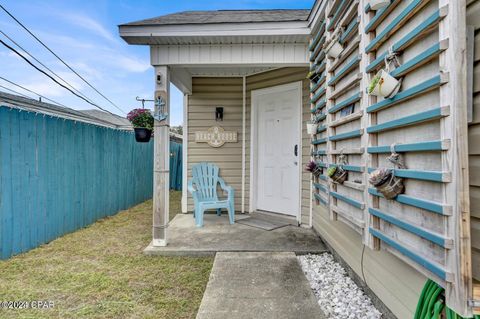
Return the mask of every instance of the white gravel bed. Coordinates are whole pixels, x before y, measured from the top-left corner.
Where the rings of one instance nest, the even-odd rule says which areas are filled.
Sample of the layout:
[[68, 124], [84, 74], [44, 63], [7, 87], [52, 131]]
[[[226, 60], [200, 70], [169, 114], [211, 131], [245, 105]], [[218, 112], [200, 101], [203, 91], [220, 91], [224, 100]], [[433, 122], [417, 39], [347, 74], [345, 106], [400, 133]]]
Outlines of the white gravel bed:
[[322, 310], [328, 318], [335, 319], [378, 319], [383, 316], [373, 305], [371, 301], [347, 274], [343, 268], [339, 263], [335, 262], [331, 254], [327, 253], [317, 255], [311, 255], [298, 256], [299, 261]]

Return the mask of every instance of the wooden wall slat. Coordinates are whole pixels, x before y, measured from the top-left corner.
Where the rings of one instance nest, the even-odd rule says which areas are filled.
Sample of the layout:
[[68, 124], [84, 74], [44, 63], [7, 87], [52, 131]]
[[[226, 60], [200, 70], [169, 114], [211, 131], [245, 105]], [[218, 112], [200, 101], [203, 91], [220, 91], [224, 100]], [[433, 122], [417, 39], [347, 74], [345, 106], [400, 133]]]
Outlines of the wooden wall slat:
[[[358, 36], [352, 36], [360, 43], [346, 43], [340, 58], [314, 59], [310, 69], [314, 70], [325, 63], [326, 107], [329, 111], [321, 127], [327, 128], [327, 135], [317, 134], [312, 140], [312, 154], [319, 157], [318, 161], [326, 165], [336, 164], [342, 149], [348, 150], [348, 166], [368, 168], [368, 172], [349, 172], [349, 180], [343, 185], [333, 184], [324, 176], [315, 181], [314, 194], [317, 199], [313, 217], [314, 226], [329, 234], [330, 230], [315, 222], [324, 204], [331, 221], [331, 227], [339, 227], [335, 220], [344, 222], [354, 232], [361, 230], [363, 242], [371, 248], [389, 251], [420, 273], [430, 276], [447, 289], [448, 304], [465, 316], [469, 311], [467, 305], [469, 268], [464, 261], [469, 260], [469, 227], [461, 216], [462, 208], [453, 193], [464, 194], [458, 168], [466, 165], [465, 156], [456, 154], [465, 139], [459, 140], [458, 128], [465, 128], [460, 98], [454, 100], [446, 93], [458, 94], [462, 74], [452, 59], [461, 43], [452, 30], [462, 30], [462, 22], [451, 18], [463, 15], [456, 2], [446, 0], [434, 1], [415, 0], [409, 1], [392, 1], [387, 8], [374, 12], [365, 9], [367, 1], [359, 2], [358, 15], [360, 19]], [[405, 192], [394, 201], [387, 200], [369, 187], [351, 183], [353, 178], [367, 184], [368, 173], [378, 167], [392, 167], [386, 158], [393, 143], [397, 143], [394, 149], [400, 153], [407, 168], [395, 170], [396, 176], [404, 178]], [[363, 93], [378, 69], [385, 67], [384, 60], [391, 48], [397, 53], [401, 65], [388, 71], [392, 76], [404, 79], [399, 92], [394, 98], [371, 97]], [[470, 186], [480, 189], [480, 176], [476, 178], [477, 154], [480, 162], [480, 151], [474, 138], [479, 134], [476, 125], [470, 125]], [[325, 32], [327, 46], [336, 32], [336, 21], [347, 20], [341, 15], [349, 9], [338, 13], [333, 20], [327, 12], [332, 12], [330, 2], [323, 17], [329, 27]], [[472, 237], [474, 268], [478, 248], [477, 221], [473, 219]], [[322, 86], [314, 79], [311, 85], [313, 103], [323, 97]], [[313, 117], [322, 114], [324, 104], [312, 105]], [[357, 213], [358, 208], [344, 206], [352, 203], [366, 203], [362, 214]], [[336, 196], [325, 201], [324, 182], [330, 183], [329, 193]], [[341, 113], [342, 109], [354, 104], [353, 114]], [[425, 236], [434, 240], [437, 246], [430, 247]], [[478, 63], [474, 69], [475, 80], [480, 75]], [[474, 97], [474, 121], [479, 118]], [[422, 260], [434, 260], [428, 270]], [[474, 81], [474, 92], [480, 91], [479, 81]], [[356, 21], [346, 21], [344, 25], [354, 26]], [[358, 69], [353, 61], [360, 56]], [[467, 16], [472, 16], [476, 9], [472, 9]], [[369, 150], [365, 154], [354, 150]], [[324, 37], [317, 33], [312, 38]], [[468, 4], [477, 7], [474, 0]], [[472, 210], [472, 217], [479, 214]], [[368, 208], [376, 214], [368, 214]], [[331, 136], [327, 142], [324, 136]]]

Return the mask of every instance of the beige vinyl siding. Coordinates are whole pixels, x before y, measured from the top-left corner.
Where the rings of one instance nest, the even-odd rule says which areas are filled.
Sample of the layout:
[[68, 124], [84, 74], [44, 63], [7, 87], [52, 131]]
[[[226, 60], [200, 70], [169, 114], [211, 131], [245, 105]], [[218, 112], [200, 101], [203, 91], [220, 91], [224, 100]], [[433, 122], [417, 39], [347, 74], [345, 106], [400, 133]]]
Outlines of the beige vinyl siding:
[[[220, 176], [225, 179], [226, 183], [235, 188], [235, 210], [240, 212], [241, 208], [242, 152], [242, 118], [243, 96], [243, 78], [192, 78], [193, 90], [188, 102], [188, 180], [192, 177], [191, 170], [193, 165], [203, 161], [212, 162], [219, 166], [220, 170]], [[238, 139], [237, 143], [227, 143], [219, 148], [214, 148], [205, 143], [195, 143], [195, 132], [207, 130], [210, 126], [221, 126], [227, 131], [236, 131], [238, 135]], [[220, 122], [215, 121], [215, 107], [224, 107], [224, 120]], [[193, 201], [191, 195], [188, 193], [188, 211], [193, 211]]]
[[469, 158], [470, 180], [470, 198], [471, 222], [472, 266], [473, 277], [480, 281], [480, 1], [468, 1], [467, 14], [467, 25], [475, 25], [475, 42], [474, 65], [473, 73], [474, 77], [473, 84], [473, 121], [469, 125]]
[[[251, 94], [252, 90], [262, 89], [274, 86], [286, 84], [294, 82], [302, 81], [303, 93], [302, 97], [303, 103], [303, 119], [310, 119], [309, 112], [310, 108], [309, 99], [309, 83], [305, 76], [308, 72], [308, 68], [283, 68], [247, 77], [247, 91], [246, 138], [247, 146], [246, 157], [247, 165], [246, 200], [247, 208], [249, 203], [249, 189], [250, 181], [249, 177], [250, 171], [250, 144], [251, 102]], [[309, 221], [310, 182], [310, 175], [302, 172], [302, 181], [301, 188], [302, 197], [301, 202], [302, 206], [301, 213], [301, 223], [307, 225]], [[307, 134], [305, 125], [302, 125], [302, 159], [301, 163], [302, 168], [310, 158], [310, 140]]]

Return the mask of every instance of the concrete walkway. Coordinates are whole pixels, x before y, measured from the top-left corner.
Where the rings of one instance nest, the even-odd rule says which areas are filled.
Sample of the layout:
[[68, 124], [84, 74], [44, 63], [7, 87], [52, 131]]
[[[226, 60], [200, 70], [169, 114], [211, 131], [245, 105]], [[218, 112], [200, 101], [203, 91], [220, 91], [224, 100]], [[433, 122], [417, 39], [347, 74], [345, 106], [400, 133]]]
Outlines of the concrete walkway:
[[325, 318], [293, 252], [218, 252], [216, 256], [210, 278], [197, 315], [197, 319], [248, 319], [252, 318], [273, 319], [286, 319], [290, 318], [301, 319]]

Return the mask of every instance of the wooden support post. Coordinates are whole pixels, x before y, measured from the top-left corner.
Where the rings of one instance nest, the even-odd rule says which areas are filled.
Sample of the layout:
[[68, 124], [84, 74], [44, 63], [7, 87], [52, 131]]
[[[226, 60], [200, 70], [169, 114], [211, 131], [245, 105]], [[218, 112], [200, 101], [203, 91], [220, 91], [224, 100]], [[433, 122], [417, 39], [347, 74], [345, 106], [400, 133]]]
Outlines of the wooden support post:
[[[154, 161], [153, 206], [153, 237], [152, 246], [167, 246], [167, 228], [169, 220], [169, 165], [170, 159], [169, 142], [169, 115], [167, 118], [161, 121], [156, 119], [154, 125]], [[165, 102], [164, 110], [168, 115], [169, 111], [170, 94], [169, 89], [170, 80], [169, 77], [169, 71], [167, 66], [155, 66], [155, 79], [156, 83], [155, 96], [156, 101], [159, 97]], [[159, 105], [155, 104], [155, 114], [158, 114]]]
[[[360, 90], [362, 95], [361, 104], [361, 109], [365, 111], [362, 121], [362, 127], [365, 131], [369, 126], [377, 124], [377, 117], [376, 113], [366, 113], [367, 108], [371, 105], [376, 103], [376, 97], [368, 95], [366, 92], [371, 77], [365, 72], [366, 66], [370, 64], [375, 58], [376, 53], [371, 52], [366, 54], [365, 48], [375, 37], [372, 32], [364, 33], [365, 27], [375, 16], [375, 12], [371, 11], [367, 13], [363, 12], [367, 2], [368, 1], [362, 0], [358, 8], [359, 15], [361, 16], [359, 29], [360, 35], [360, 40], [359, 49], [362, 59], [361, 58], [360, 70], [363, 75], [361, 82]], [[379, 198], [368, 193], [369, 184], [368, 179], [369, 175], [367, 170], [363, 178], [363, 182], [365, 186], [364, 195], [367, 208], [364, 211], [364, 218], [366, 225], [363, 236], [363, 243], [372, 250], [380, 250], [380, 240], [369, 233], [369, 226], [376, 229], [380, 229], [380, 219], [369, 214], [368, 207], [379, 208]], [[362, 162], [365, 168], [372, 167], [378, 167], [378, 154], [369, 154], [365, 148], [362, 158]], [[362, 137], [362, 145], [366, 145], [369, 147], [378, 145], [377, 138], [377, 134], [368, 134], [366, 130]]]
[[[336, 100], [332, 99], [332, 93], [335, 91], [333, 87], [328, 85], [331, 78], [333, 60], [327, 56], [325, 57], [326, 65], [325, 69], [326, 81], [325, 79], [326, 93], [325, 97], [326, 103], [325, 112], [327, 116], [326, 124], [327, 128], [326, 135], [327, 141], [326, 145], [327, 159], [327, 164], [334, 164], [339, 157], [331, 153], [336, 149], [336, 142], [329, 139], [330, 136], [336, 135], [336, 128], [329, 125], [336, 119], [334, 115], [327, 111], [335, 105]], [[330, 178], [327, 179], [328, 189], [328, 209], [330, 220], [337, 221], [337, 213], [332, 208], [332, 206], [337, 206], [337, 198], [330, 196], [330, 192], [337, 192], [337, 184], [333, 183]], [[326, 42], [332, 41], [335, 35], [327, 28], [325, 31], [327, 40]], [[328, 26], [331, 22], [332, 17], [325, 16], [326, 25]], [[327, 12], [329, 11], [327, 7]]]
[[448, 15], [439, 23], [439, 40], [449, 39], [449, 48], [441, 53], [439, 61], [440, 71], [449, 74], [449, 81], [440, 87], [440, 106], [451, 106], [451, 114], [441, 120], [441, 139], [448, 137], [451, 141], [452, 145], [450, 149], [442, 153], [442, 167], [444, 171], [450, 171], [455, 178], [450, 183], [444, 183], [443, 191], [444, 195], [444, 202], [451, 204], [453, 208], [452, 215], [445, 227], [445, 234], [454, 240], [454, 248], [448, 251], [446, 257], [446, 267], [454, 276], [453, 282], [447, 282], [445, 288], [446, 305], [465, 318], [471, 316], [472, 310], [467, 303], [472, 297], [472, 282], [470, 230], [468, 156], [467, 107], [466, 29], [466, 0], [439, 0], [439, 9], [445, 11], [448, 7]]

